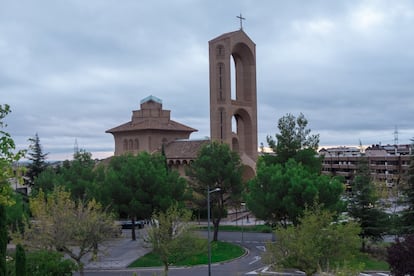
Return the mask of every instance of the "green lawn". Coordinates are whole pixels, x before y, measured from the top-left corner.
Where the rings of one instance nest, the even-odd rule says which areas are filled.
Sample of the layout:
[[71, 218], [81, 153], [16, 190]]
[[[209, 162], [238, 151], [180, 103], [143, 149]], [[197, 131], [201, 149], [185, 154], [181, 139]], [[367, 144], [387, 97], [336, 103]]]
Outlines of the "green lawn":
[[[211, 243], [211, 252], [212, 262], [220, 262], [233, 259], [242, 256], [245, 252], [243, 248], [237, 245], [229, 243], [217, 241]], [[133, 262], [129, 267], [154, 267], [163, 266], [159, 256], [151, 252]], [[208, 264], [208, 258], [207, 247], [204, 251], [192, 255], [191, 257], [184, 259], [172, 264], [176, 266], [189, 266], [203, 264]]]
[[361, 253], [355, 261], [356, 262], [360, 263], [364, 263], [364, 270], [367, 271], [372, 271], [370, 270], [379, 271], [387, 271], [389, 270], [389, 266], [387, 262], [379, 260], [376, 259], [368, 254], [362, 253]]

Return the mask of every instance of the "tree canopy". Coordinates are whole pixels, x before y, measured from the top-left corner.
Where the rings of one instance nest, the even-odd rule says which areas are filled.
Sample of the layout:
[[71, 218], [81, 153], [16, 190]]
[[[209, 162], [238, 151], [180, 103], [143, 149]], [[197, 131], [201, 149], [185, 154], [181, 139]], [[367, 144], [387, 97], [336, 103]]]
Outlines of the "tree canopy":
[[213, 240], [217, 242], [218, 229], [221, 219], [226, 213], [226, 208], [231, 202], [240, 200], [241, 194], [243, 190], [242, 175], [243, 167], [239, 155], [231, 150], [227, 144], [219, 143], [214, 141], [201, 147], [196, 159], [191, 165], [187, 173], [192, 179], [191, 185], [195, 192], [206, 197], [208, 192], [216, 188], [221, 190], [210, 194], [211, 207], [212, 211], [211, 215], [214, 227], [214, 233]]
[[319, 134], [314, 135], [310, 134], [311, 130], [307, 128], [308, 122], [304, 115], [301, 112], [298, 117], [296, 117], [289, 113], [279, 119], [278, 122], [279, 133], [276, 134], [276, 142], [271, 136], [267, 136], [267, 141], [269, 145], [276, 154], [277, 156], [277, 161], [280, 163], [284, 163], [291, 158], [294, 158], [299, 151], [305, 149], [312, 149], [313, 151], [317, 150], [319, 143]]
[[[358, 235], [360, 231], [358, 224], [353, 222], [342, 224], [334, 222], [334, 214], [317, 206], [312, 209], [306, 209], [303, 214], [298, 220], [298, 225], [285, 228], [278, 227], [274, 232], [277, 238], [275, 242], [267, 244], [264, 258], [264, 262], [280, 268], [294, 268], [302, 270], [308, 275], [314, 275], [316, 271], [325, 272], [330, 272], [329, 269], [343, 265], [344, 260], [349, 260], [355, 257], [360, 245], [360, 239]], [[357, 272], [351, 275], [358, 275]]]
[[190, 226], [191, 215], [192, 215], [190, 211], [179, 207], [178, 204], [173, 204], [164, 212], [155, 213], [152, 217], [152, 223], [147, 232], [146, 241], [150, 243], [155, 254], [159, 255], [161, 260], [164, 265], [164, 275], [168, 275], [169, 265], [186, 258], [198, 251], [200, 245], [193, 231], [192, 232]]
[[291, 222], [297, 224], [299, 218], [303, 213], [306, 206], [311, 206], [316, 202], [323, 204], [324, 207], [332, 211], [339, 211], [343, 209], [344, 205], [340, 198], [344, 188], [340, 181], [331, 177], [311, 172], [302, 165], [293, 159], [289, 159], [284, 165], [280, 164], [275, 164], [269, 165], [264, 162], [259, 162], [256, 177], [248, 183], [247, 205], [257, 218], [272, 222], [274, 224], [280, 223], [286, 225]]
[[332, 211], [342, 211], [345, 206], [341, 199], [344, 188], [339, 179], [321, 175], [321, 158], [317, 156], [316, 150], [319, 143], [319, 134], [313, 135], [307, 127], [308, 121], [302, 113], [296, 118], [293, 114], [288, 114], [279, 119], [278, 124], [279, 131], [276, 135], [276, 141], [268, 135], [267, 140], [274, 153], [261, 156], [257, 164], [257, 176], [249, 182], [247, 196], [246, 194], [248, 208], [259, 218], [275, 224], [280, 223], [284, 225], [291, 223], [297, 224], [298, 220], [306, 206], [312, 206], [315, 202]]
[[31, 143], [29, 147], [28, 158], [31, 161], [28, 166], [28, 170], [27, 175], [30, 179], [30, 183], [32, 184], [34, 183], [34, 179], [42, 172], [46, 169], [46, 163], [47, 153], [43, 153], [42, 147], [40, 143], [40, 139], [37, 133], [36, 133], [34, 137], [29, 139], [30, 144]]
[[[127, 154], [113, 157], [110, 162], [106, 172], [102, 190], [103, 201], [112, 206], [119, 215], [128, 217], [134, 223], [136, 219], [149, 219], [155, 211], [166, 211], [173, 203], [178, 202], [182, 203], [186, 196], [186, 183], [185, 179], [179, 176], [178, 172], [168, 170], [165, 164], [165, 158], [158, 154], [150, 154], [146, 152], [142, 152], [137, 155]], [[132, 237], [135, 240], [135, 228], [133, 227]]]
[[382, 239], [381, 238], [386, 229], [386, 216], [384, 212], [378, 208], [378, 197], [376, 193], [376, 189], [373, 182], [372, 183], [371, 175], [367, 158], [361, 158], [357, 166], [357, 171], [353, 181], [351, 194], [348, 201], [348, 207], [349, 215], [357, 220], [360, 224], [362, 229], [361, 236], [363, 238], [362, 249], [365, 250], [365, 239], [370, 238], [376, 240]]
[[8, 125], [4, 122], [4, 118], [11, 112], [10, 106], [6, 104], [2, 105], [0, 103], [0, 275], [6, 275], [6, 254], [8, 237], [7, 228], [7, 219], [6, 206], [10, 206], [14, 204], [13, 192], [9, 182], [9, 178], [15, 177], [12, 166], [14, 162], [17, 162], [25, 153], [24, 151], [20, 150], [15, 153], [15, 144], [10, 134], [3, 129]]
[[95, 182], [97, 174], [97, 170], [95, 170], [95, 163], [92, 159], [92, 155], [91, 153], [81, 149], [73, 155], [74, 159], [71, 161], [65, 161], [63, 166], [55, 168], [51, 167], [46, 168], [45, 170], [36, 177], [32, 193], [35, 195], [41, 188], [45, 194], [53, 191], [54, 187], [57, 186], [65, 187], [70, 192], [73, 199], [90, 200], [97, 197], [98, 190]]
[[94, 200], [86, 202], [80, 200], [76, 201], [72, 200], [70, 193], [65, 191], [62, 187], [56, 187], [51, 194], [46, 195], [41, 191], [35, 196], [30, 199], [30, 208], [33, 218], [30, 224], [26, 224], [23, 235], [16, 234], [15, 241], [24, 243], [28, 248], [37, 249], [52, 250], [65, 253], [77, 263], [80, 269], [81, 275], [83, 275], [83, 258], [87, 253], [97, 254], [98, 246], [104, 241], [114, 237], [119, 233], [119, 228], [115, 223], [111, 214], [107, 213], [100, 204]]

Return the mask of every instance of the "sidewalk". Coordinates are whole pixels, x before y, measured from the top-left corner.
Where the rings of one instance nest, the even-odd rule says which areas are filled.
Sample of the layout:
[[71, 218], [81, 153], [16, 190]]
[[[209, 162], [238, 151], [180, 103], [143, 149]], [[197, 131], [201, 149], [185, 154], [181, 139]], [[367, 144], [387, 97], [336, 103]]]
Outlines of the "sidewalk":
[[151, 249], [145, 243], [142, 238], [142, 235], [145, 229], [136, 230], [137, 240], [133, 241], [131, 238], [131, 230], [129, 229], [127, 230], [123, 230], [123, 233], [121, 237], [115, 240], [108, 242], [100, 246], [100, 252], [98, 255], [98, 260], [96, 261], [90, 262], [85, 265], [85, 270], [92, 269], [116, 269], [125, 268], [129, 265], [134, 261], [140, 257], [151, 251]]

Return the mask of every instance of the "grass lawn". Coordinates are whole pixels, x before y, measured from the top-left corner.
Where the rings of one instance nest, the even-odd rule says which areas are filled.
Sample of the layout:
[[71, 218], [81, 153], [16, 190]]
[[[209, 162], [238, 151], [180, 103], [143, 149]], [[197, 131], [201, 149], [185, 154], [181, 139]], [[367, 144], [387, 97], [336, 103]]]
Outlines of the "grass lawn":
[[379, 260], [376, 259], [368, 254], [364, 253], [360, 253], [360, 254], [355, 262], [362, 263], [364, 263], [364, 270], [367, 271], [375, 270], [378, 271], [387, 271], [389, 270], [389, 266], [387, 262]]
[[[211, 243], [211, 254], [212, 262], [219, 262], [233, 259], [239, 257], [243, 255], [245, 251], [240, 246], [229, 243], [217, 241]], [[208, 264], [208, 257], [207, 248], [204, 250], [187, 258], [171, 264], [177, 266], [189, 266], [203, 264]], [[163, 266], [159, 256], [151, 252], [133, 262], [129, 267], [154, 267]]]

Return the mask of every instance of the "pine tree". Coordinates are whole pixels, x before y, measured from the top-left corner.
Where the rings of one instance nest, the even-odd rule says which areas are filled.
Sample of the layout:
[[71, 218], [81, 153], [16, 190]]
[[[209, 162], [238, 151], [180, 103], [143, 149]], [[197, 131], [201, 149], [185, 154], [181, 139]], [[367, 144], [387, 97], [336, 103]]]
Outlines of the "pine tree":
[[378, 240], [382, 238], [382, 236], [385, 231], [385, 222], [386, 216], [384, 212], [376, 207], [378, 199], [376, 193], [374, 184], [371, 178], [368, 160], [367, 158], [361, 157], [353, 183], [352, 190], [352, 194], [349, 199], [348, 206], [350, 216], [356, 219], [360, 223], [362, 230], [360, 235], [362, 239], [362, 250], [365, 251], [365, 243], [367, 238], [374, 240]]
[[42, 148], [38, 134], [36, 133], [34, 138], [30, 138], [29, 141], [31, 144], [29, 147], [30, 150], [28, 159], [32, 162], [28, 165], [28, 176], [30, 179], [31, 184], [33, 185], [34, 181], [34, 180], [39, 174], [45, 170], [46, 166], [46, 161], [47, 153], [43, 153]]

